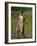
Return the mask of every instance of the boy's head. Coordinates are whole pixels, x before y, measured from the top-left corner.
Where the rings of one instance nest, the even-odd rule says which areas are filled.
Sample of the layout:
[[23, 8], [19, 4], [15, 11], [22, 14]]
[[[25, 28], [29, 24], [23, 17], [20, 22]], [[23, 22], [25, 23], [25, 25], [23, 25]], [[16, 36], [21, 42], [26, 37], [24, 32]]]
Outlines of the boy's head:
[[19, 15], [23, 15], [23, 11], [21, 10], [20, 9]]
[[17, 15], [21, 15], [24, 16], [24, 14], [23, 10], [21, 10], [17, 12]]

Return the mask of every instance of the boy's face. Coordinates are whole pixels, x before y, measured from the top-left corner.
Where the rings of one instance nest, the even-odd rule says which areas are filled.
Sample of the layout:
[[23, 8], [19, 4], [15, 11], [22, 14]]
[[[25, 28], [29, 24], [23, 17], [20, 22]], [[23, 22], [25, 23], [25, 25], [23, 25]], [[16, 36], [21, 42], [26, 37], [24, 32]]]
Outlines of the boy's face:
[[22, 13], [18, 14], [22, 16]]

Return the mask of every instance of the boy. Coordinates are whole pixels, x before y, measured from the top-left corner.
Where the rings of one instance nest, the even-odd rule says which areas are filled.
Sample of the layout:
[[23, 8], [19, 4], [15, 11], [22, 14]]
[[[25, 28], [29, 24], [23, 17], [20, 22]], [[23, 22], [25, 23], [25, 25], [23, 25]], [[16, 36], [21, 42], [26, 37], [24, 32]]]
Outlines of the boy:
[[[24, 25], [25, 17], [21, 12], [18, 17], [19, 17], [18, 22], [17, 29], [16, 27], [17, 38], [19, 39], [21, 34], [22, 35], [24, 36]], [[21, 35], [21, 37], [22, 37], [22, 36]]]

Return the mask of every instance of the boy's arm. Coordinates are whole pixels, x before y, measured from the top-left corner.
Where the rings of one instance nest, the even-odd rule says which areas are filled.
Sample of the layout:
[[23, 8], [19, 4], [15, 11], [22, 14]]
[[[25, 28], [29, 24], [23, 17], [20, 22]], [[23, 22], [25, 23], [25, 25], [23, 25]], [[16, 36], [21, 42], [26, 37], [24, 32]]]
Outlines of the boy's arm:
[[25, 16], [23, 16], [23, 23], [25, 20]]

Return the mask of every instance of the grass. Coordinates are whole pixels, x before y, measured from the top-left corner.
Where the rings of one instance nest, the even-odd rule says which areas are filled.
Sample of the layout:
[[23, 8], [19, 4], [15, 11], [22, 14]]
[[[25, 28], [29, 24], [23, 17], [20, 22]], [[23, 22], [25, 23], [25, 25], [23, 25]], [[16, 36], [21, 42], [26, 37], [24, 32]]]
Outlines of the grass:
[[[32, 36], [32, 12], [31, 11], [29, 12], [24, 12], [25, 16], [26, 16], [25, 20], [24, 29], [25, 36], [33, 37]], [[11, 15], [11, 30], [12, 32], [16, 32], [16, 28], [18, 20], [18, 16], [15, 14], [16, 15]]]

